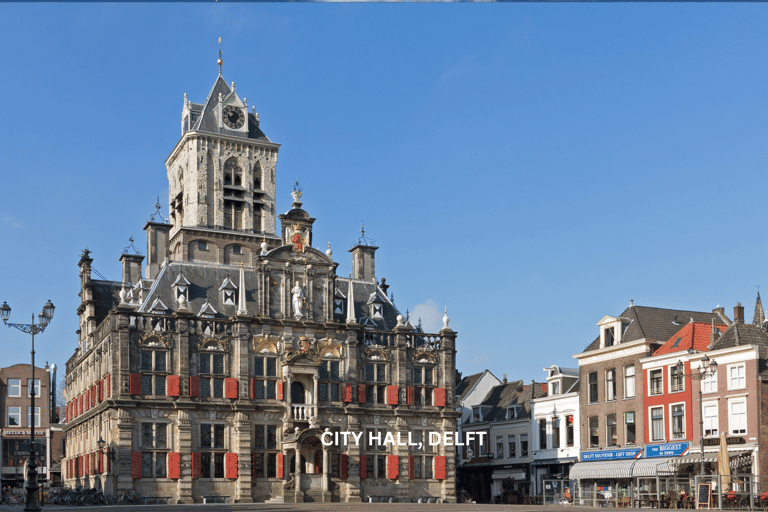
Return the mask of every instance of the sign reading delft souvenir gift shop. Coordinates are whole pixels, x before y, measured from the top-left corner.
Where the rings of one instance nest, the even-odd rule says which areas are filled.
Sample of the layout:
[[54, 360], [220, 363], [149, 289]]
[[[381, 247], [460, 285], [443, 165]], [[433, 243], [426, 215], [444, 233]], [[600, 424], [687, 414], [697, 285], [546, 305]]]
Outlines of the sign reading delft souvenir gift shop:
[[[613, 460], [638, 459], [643, 457], [643, 448], [611, 450], [584, 452], [581, 453], [581, 460], [585, 462], [588, 461]], [[644, 458], [674, 457], [683, 456], [689, 453], [689, 442], [681, 442], [677, 443], [666, 443], [646, 446]]]
[[640, 458], [643, 452], [639, 447], [634, 449], [607, 450], [601, 451], [581, 452], [581, 461], [615, 460]]

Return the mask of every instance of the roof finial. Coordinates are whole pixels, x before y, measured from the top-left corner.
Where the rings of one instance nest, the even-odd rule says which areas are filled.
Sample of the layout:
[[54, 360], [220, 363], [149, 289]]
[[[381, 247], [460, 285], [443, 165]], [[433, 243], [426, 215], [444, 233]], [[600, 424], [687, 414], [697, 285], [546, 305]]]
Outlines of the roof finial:
[[217, 63], [219, 67], [219, 76], [221, 76], [222, 72], [222, 66], [223, 62], [222, 57], [223, 53], [221, 49], [221, 37], [219, 37], [218, 40], [219, 46], [220, 46], [218, 54], [218, 58]]
[[300, 200], [303, 194], [303, 190], [299, 183], [298, 178], [295, 184], [292, 189], [291, 195], [294, 201], [293, 207], [296, 208], [300, 207], [302, 204]]

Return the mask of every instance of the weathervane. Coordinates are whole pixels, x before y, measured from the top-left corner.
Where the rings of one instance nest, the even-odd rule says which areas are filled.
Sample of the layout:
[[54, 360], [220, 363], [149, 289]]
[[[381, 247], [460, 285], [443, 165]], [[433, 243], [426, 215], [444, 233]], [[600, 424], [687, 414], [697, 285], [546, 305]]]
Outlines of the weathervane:
[[364, 222], [361, 222], [361, 227], [360, 231], [361, 235], [356, 241], [351, 244], [353, 247], [357, 245], [361, 245], [374, 246], [376, 245], [376, 241], [365, 236]]
[[222, 57], [223, 53], [221, 49], [221, 35], [218, 39], [219, 47], [218, 58], [217, 63], [219, 67], [219, 76], [221, 76], [222, 72], [222, 66], [223, 62]]
[[131, 231], [131, 235], [129, 239], [130, 245], [124, 248], [123, 253], [124, 254], [130, 254], [131, 249], [132, 249], [134, 254], [139, 255], [141, 254], [139, 250], [134, 246], [134, 240], [132, 232]]
[[157, 202], [155, 206], [156, 210], [149, 218], [149, 222], [155, 222], [155, 216], [157, 215], [163, 223], [168, 223], [168, 221], [160, 212], [161, 205], [159, 199], [159, 195], [157, 198]]

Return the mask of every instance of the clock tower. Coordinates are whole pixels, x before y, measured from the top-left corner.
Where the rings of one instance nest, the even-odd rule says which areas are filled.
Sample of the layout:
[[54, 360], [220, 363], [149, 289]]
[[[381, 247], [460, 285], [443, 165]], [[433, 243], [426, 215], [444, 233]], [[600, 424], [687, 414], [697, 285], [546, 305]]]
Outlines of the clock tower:
[[170, 233], [168, 243], [169, 259], [177, 261], [207, 261], [213, 263], [252, 264], [260, 252], [282, 244], [276, 235], [275, 212], [275, 172], [279, 145], [271, 141], [260, 129], [259, 116], [254, 107], [249, 113], [247, 98], [240, 98], [235, 89], [235, 83], [227, 84], [220, 73], [204, 103], [194, 103], [184, 96], [181, 120], [181, 137], [166, 161], [169, 190]]

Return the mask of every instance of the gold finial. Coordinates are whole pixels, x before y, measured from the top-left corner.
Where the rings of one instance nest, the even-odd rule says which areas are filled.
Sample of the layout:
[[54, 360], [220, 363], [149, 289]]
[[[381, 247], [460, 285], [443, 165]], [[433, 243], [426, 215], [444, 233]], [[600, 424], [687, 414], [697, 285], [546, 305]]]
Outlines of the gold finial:
[[222, 57], [223, 52], [221, 50], [221, 36], [220, 38], [219, 36], [218, 41], [220, 48], [218, 54], [218, 58], [217, 63], [219, 67], [219, 74], [221, 77], [221, 70], [223, 62]]

